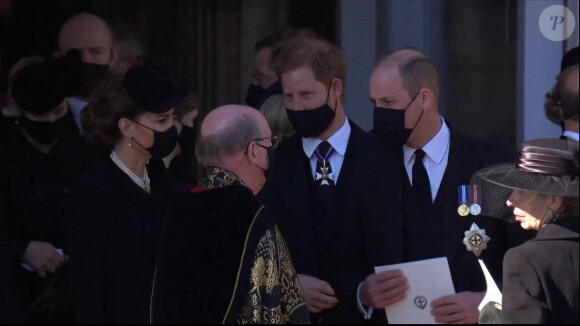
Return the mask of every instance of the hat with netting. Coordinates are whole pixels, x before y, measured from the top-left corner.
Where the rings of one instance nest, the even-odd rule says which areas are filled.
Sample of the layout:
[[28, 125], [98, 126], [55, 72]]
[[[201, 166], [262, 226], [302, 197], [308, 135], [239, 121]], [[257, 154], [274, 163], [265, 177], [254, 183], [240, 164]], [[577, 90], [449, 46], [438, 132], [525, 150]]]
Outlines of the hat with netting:
[[546, 195], [552, 195], [562, 197], [579, 197], [579, 187], [578, 142], [573, 140], [553, 139], [537, 139], [524, 142], [521, 148], [517, 164], [501, 164], [482, 169], [474, 174], [471, 179], [471, 184], [479, 187], [482, 215], [492, 216], [513, 222], [514, 218], [511, 208], [507, 207], [506, 202], [514, 190], [526, 191]]

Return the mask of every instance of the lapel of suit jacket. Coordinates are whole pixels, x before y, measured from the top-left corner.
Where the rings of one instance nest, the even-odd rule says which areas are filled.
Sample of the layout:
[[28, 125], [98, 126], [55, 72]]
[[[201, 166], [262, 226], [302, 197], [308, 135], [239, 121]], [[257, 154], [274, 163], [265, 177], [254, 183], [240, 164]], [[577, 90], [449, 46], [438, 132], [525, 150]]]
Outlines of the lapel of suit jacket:
[[468, 184], [469, 180], [465, 181], [465, 174], [477, 170], [477, 163], [480, 157], [474, 156], [478, 151], [472, 148], [468, 148], [457, 133], [450, 131], [450, 144], [448, 162], [434, 205], [437, 207], [443, 206], [442, 212], [445, 225], [443, 229], [444, 245], [444, 250], [447, 257], [451, 261], [455, 255], [459, 247], [463, 245], [461, 236], [469, 227], [470, 218], [466, 217], [462, 217], [457, 213], [458, 203], [458, 197], [457, 190], [459, 185]]
[[293, 233], [297, 233], [287, 237], [287, 242], [297, 242], [291, 244], [291, 248], [302, 248], [301, 253], [292, 252], [292, 257], [297, 256], [296, 260], [305, 259], [311, 267], [315, 260], [309, 245], [314, 243], [309, 193], [309, 183], [312, 179], [309, 162], [304, 153], [302, 146], [302, 139], [295, 135], [285, 141], [290, 148], [286, 150], [284, 155], [276, 155], [276, 163], [279, 167], [274, 173], [281, 175], [277, 181], [277, 190], [276, 195], [283, 197], [273, 202], [283, 202], [285, 211], [279, 213], [290, 218], [283, 219], [285, 229]]
[[339, 228], [344, 223], [344, 219], [349, 214], [344, 214], [345, 210], [349, 211], [348, 206], [355, 198], [353, 190], [357, 189], [356, 182], [356, 171], [357, 167], [356, 160], [356, 145], [358, 138], [358, 128], [350, 120], [351, 130], [343, 162], [336, 185], [335, 194], [335, 202], [337, 206], [333, 208], [332, 221], [327, 226], [317, 239], [318, 247], [318, 253], [321, 255], [331, 242]]

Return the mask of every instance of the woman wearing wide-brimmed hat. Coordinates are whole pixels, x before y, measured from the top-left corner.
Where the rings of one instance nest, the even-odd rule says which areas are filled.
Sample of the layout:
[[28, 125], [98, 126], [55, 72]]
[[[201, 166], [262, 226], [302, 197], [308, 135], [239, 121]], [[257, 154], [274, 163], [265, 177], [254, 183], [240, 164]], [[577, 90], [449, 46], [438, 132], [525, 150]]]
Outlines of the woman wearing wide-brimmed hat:
[[579, 200], [578, 142], [558, 139], [537, 139], [523, 143], [518, 164], [498, 165], [478, 171], [472, 178], [471, 183], [480, 186], [482, 203], [482, 214], [493, 216], [520, 223], [522, 228], [539, 230], [536, 237], [520, 246], [510, 249], [504, 256], [501, 319], [505, 323], [579, 323]]

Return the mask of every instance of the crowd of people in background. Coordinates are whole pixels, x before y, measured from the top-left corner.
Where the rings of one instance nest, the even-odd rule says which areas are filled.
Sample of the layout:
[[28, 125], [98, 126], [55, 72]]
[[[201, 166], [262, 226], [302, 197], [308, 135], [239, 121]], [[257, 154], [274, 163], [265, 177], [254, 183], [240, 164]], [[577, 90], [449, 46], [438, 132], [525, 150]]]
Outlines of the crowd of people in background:
[[[10, 70], [8, 95], [0, 133], [5, 140], [0, 147], [0, 323], [388, 323], [388, 316], [381, 309], [405, 301], [411, 285], [402, 270], [375, 273], [374, 267], [446, 256], [455, 292], [430, 301], [428, 309], [437, 323], [507, 322], [512, 323], [579, 323], [578, 170], [579, 69], [578, 46], [565, 54], [554, 88], [546, 94], [545, 116], [562, 127], [562, 138], [533, 140], [516, 149], [458, 132], [439, 112], [440, 75], [433, 60], [415, 48], [400, 49], [378, 60], [369, 79], [369, 96], [374, 105], [372, 130], [365, 131], [349, 118], [345, 109], [347, 66], [342, 50], [310, 29], [285, 28], [255, 43], [252, 80], [243, 103], [234, 103], [216, 108], [200, 117], [200, 96], [183, 75], [144, 55], [145, 50], [130, 25], [112, 24], [93, 14], [79, 13], [65, 21], [56, 37], [58, 46], [53, 57], [23, 56]], [[482, 260], [504, 293], [504, 300], [482, 314], [479, 307], [486, 292], [486, 281], [478, 260]]]

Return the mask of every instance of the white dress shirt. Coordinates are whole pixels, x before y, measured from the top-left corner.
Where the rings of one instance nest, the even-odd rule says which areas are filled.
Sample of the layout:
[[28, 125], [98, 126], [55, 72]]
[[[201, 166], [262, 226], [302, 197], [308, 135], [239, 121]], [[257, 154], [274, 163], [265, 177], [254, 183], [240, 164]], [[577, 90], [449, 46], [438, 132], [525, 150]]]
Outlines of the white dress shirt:
[[[432, 199], [434, 202], [447, 165], [449, 155], [450, 137], [450, 131], [443, 118], [440, 118], [442, 122], [442, 126], [437, 134], [422, 148], [425, 153], [423, 163], [429, 177]], [[415, 149], [403, 144], [404, 158], [404, 164], [411, 184], [412, 186], [412, 169], [415, 159]], [[371, 307], [364, 307], [360, 300], [360, 290], [364, 282], [359, 283], [357, 290], [357, 297], [358, 309], [363, 315], [365, 319], [370, 319], [374, 309]]]
[[577, 141], [579, 141], [579, 133], [573, 131], [567, 130], [565, 130], [563, 134], [563, 136], [573, 139]]
[[[450, 132], [448, 127], [442, 118], [442, 125], [439, 131], [422, 149], [425, 153], [423, 160], [424, 165], [428, 175], [430, 183], [432, 197], [432, 201], [434, 202], [444, 174], [448, 162], [450, 139]], [[415, 157], [414, 153], [416, 149], [415, 149], [403, 144], [404, 156], [404, 162], [408, 177], [412, 186], [412, 173], [413, 165], [415, 161]]]
[[82, 129], [80, 120], [81, 118], [81, 113], [83, 109], [88, 103], [88, 102], [77, 97], [69, 97], [68, 100], [68, 104], [73, 115], [74, 120], [76, 125], [77, 125], [79, 132], [80, 133], [82, 133]]
[[[341, 128], [328, 138], [327, 142], [334, 148], [335, 152], [329, 159], [328, 163], [330, 164], [334, 179], [335, 186], [336, 185], [344, 159], [344, 157], [347, 147], [351, 129], [348, 119], [345, 119], [345, 122]], [[315, 178], [317, 157], [313, 153], [323, 140], [313, 137], [310, 138], [302, 138], [303, 149], [306, 156], [310, 158], [310, 162], [313, 179]]]

